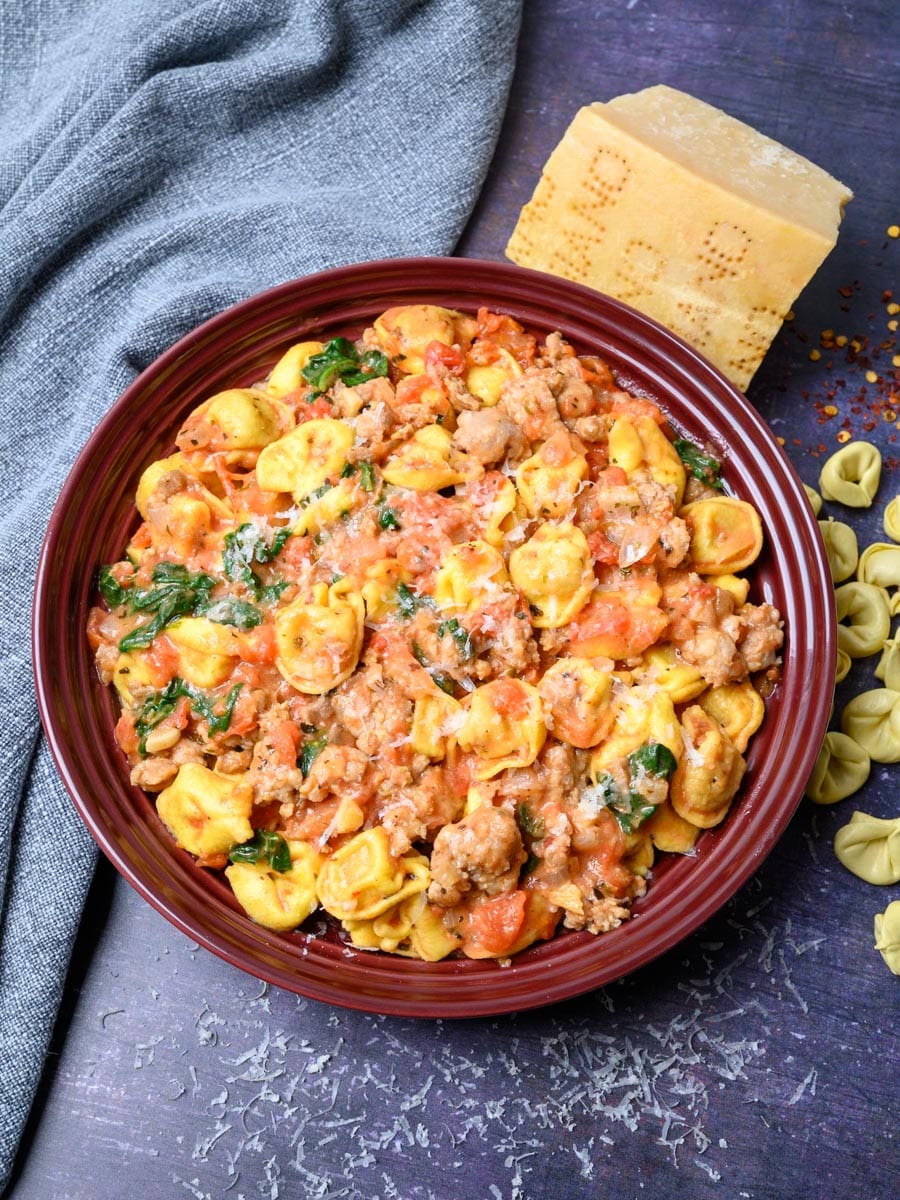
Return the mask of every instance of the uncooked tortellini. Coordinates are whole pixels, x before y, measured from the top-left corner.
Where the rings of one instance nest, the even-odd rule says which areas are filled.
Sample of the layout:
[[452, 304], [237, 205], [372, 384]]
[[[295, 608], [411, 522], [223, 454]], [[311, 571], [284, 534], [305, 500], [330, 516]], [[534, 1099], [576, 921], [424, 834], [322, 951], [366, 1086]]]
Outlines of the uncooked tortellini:
[[832, 578], [835, 583], [840, 583], [849, 578], [856, 569], [858, 558], [858, 543], [855, 531], [846, 523], [830, 519], [817, 522], [824, 542]]
[[838, 644], [852, 659], [877, 654], [890, 634], [890, 612], [887, 595], [884, 589], [868, 583], [850, 582], [834, 590], [838, 621]]
[[827, 733], [806, 789], [806, 796], [815, 803], [824, 805], [833, 804], [846, 798], [858, 790], [867, 780], [871, 766], [869, 754], [852, 737], [838, 731]]
[[892, 901], [884, 912], [875, 916], [874, 923], [875, 948], [880, 951], [885, 962], [894, 975], [900, 975], [900, 901]]
[[850, 871], [867, 882], [880, 885], [886, 885], [900, 882], [900, 817], [892, 819], [882, 819], [858, 811], [853, 813], [849, 823], [838, 830], [834, 840], [835, 852], [840, 862]]
[[875, 671], [875, 676], [885, 684], [886, 688], [896, 691], [900, 691], [900, 633], [884, 643], [880, 660]]
[[895, 542], [900, 542], [900, 495], [893, 498], [885, 507], [883, 515], [883, 526], [885, 534]]
[[823, 501], [821, 495], [813, 488], [804, 482], [803, 486], [810, 504], [816, 517], [820, 513]]
[[874, 761], [882, 763], [900, 762], [900, 694], [885, 687], [866, 691], [852, 698], [843, 709], [841, 720], [842, 730], [862, 746]]
[[848, 443], [828, 459], [822, 469], [819, 482], [821, 494], [825, 499], [837, 501], [850, 507], [870, 507], [879, 486], [882, 462], [881, 454], [876, 446], [866, 441], [859, 440]]
[[880, 542], [868, 545], [859, 558], [857, 572], [858, 578], [862, 581], [884, 588], [900, 586], [900, 545]]
[[835, 682], [840, 684], [847, 676], [852, 666], [852, 660], [845, 650], [838, 646], [836, 659]]

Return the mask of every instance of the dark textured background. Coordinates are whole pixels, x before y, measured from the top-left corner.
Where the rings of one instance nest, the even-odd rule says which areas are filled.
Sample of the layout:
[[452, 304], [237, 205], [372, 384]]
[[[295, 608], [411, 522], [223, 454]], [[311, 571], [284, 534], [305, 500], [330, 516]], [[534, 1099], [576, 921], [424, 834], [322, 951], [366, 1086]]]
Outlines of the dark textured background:
[[[830, 809], [803, 804], [771, 858], [716, 918], [671, 953], [627, 980], [553, 1009], [460, 1024], [381, 1018], [329, 1008], [258, 984], [187, 941], [102, 865], [92, 894], [54, 1047], [12, 1193], [14, 1200], [135, 1200], [281, 1197], [512, 1200], [662, 1197], [672, 1200], [832, 1197], [883, 1200], [899, 1193], [897, 1028], [900, 985], [872, 947], [872, 919], [900, 890], [866, 885], [836, 863], [831, 838], [856, 807], [883, 816], [900, 815], [900, 767], [876, 767], [863, 792]], [[881, 538], [880, 510], [900, 489], [895, 423], [884, 419], [897, 336], [888, 329], [886, 290], [900, 295], [900, 244], [885, 233], [900, 217], [897, 123], [900, 70], [900, 6], [886, 2], [698, 0], [526, 0], [518, 63], [502, 143], [459, 253], [497, 260], [551, 150], [579, 105], [660, 82], [688, 90], [812, 158], [855, 190], [836, 249], [794, 308], [748, 395], [784, 442], [801, 477], [813, 485], [842, 425], [880, 444], [887, 460], [876, 505], [866, 512], [827, 509], [854, 524], [862, 545]], [[863, 340], [855, 354], [843, 348], [808, 357], [825, 329]], [[837, 700], [871, 685], [873, 661], [858, 663]]]

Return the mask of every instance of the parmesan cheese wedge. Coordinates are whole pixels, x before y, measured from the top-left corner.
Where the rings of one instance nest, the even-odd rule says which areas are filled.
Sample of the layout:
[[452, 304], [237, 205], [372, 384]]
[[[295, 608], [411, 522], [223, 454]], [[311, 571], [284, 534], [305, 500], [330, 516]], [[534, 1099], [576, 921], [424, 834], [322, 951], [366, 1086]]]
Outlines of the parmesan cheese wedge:
[[609, 294], [651, 316], [706, 355], [738, 387], [746, 389], [790, 307], [835, 244], [843, 210], [853, 192], [816, 165], [723, 112], [684, 93], [662, 85], [581, 108], [547, 162], [531, 201], [523, 208], [505, 252], [515, 263], [562, 276]]

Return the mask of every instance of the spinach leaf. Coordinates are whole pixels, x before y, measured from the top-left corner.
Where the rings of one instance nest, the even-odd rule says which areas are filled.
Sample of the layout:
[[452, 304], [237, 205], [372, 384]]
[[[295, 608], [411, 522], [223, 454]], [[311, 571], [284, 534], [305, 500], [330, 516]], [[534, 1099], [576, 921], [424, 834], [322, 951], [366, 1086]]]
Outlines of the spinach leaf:
[[211, 576], [201, 573], [193, 576], [183, 564], [162, 561], [154, 566], [151, 577], [153, 586], [146, 588], [131, 588], [128, 597], [128, 605], [132, 611], [153, 613], [150, 621], [135, 628], [120, 641], [119, 648], [125, 651], [147, 647], [164, 628], [179, 617], [193, 615], [208, 604], [210, 593], [217, 581]]
[[98, 577], [98, 588], [108, 608], [112, 610], [128, 602], [130, 589], [122, 586], [115, 578], [112, 573], [112, 566], [108, 565], [101, 568]]
[[435, 603], [433, 597], [426, 595], [420, 595], [414, 592], [404, 583], [400, 582], [397, 586], [396, 591], [398, 610], [403, 618], [411, 618], [419, 608], [426, 606], [433, 607]]
[[262, 620], [262, 615], [258, 608], [248, 602], [230, 596], [226, 596], [210, 603], [198, 611], [198, 615], [203, 615], [213, 622], [233, 626], [242, 630], [253, 628], [259, 625]]
[[252, 568], [252, 563], [263, 564], [272, 562], [282, 550], [291, 532], [287, 527], [278, 529], [273, 536], [271, 543], [267, 543], [259, 531], [252, 523], [246, 522], [235, 531], [225, 536], [222, 556], [224, 573], [229, 580], [243, 582], [254, 597], [261, 600], [265, 590], [259, 578]]
[[641, 773], [669, 779], [677, 767], [677, 761], [671, 750], [662, 743], [648, 741], [628, 755], [627, 762], [631, 776]]
[[376, 350], [368, 350], [360, 354], [352, 342], [343, 337], [337, 337], [326, 343], [321, 352], [311, 357], [301, 373], [304, 379], [318, 392], [325, 391], [339, 379], [349, 386], [356, 386], [370, 379], [388, 375], [388, 360], [386, 355]]
[[386, 506], [381, 509], [378, 519], [378, 523], [381, 529], [385, 530], [400, 531], [401, 525], [394, 511], [389, 507]]
[[298, 765], [303, 777], [307, 777], [315, 760], [328, 744], [327, 736], [323, 732], [316, 731], [314, 735], [303, 743], [298, 756]]
[[630, 792], [627, 797], [622, 797], [610, 808], [623, 831], [627, 834], [634, 832], [642, 823], [656, 811], [656, 806], [648, 803], [638, 793]]
[[721, 489], [723, 485], [720, 475], [721, 465], [717, 459], [703, 452], [698, 446], [687, 439], [677, 439], [673, 444], [686, 469], [696, 478], [707, 485], [716, 489]]
[[517, 822], [524, 833], [531, 838], [542, 839], [545, 835], [546, 830], [544, 820], [532, 812], [531, 808], [523, 802], [517, 806], [516, 813]]
[[250, 841], [234, 846], [229, 853], [229, 860], [234, 863], [255, 863], [267, 860], [273, 870], [283, 873], [291, 869], [291, 859], [289, 847], [283, 836], [273, 831], [261, 829], [255, 831], [254, 836]]
[[225, 698], [221, 713], [216, 711], [218, 700], [176, 676], [160, 691], [152, 694], [145, 699], [136, 719], [135, 728], [139, 738], [139, 754], [146, 755], [146, 736], [174, 711], [180, 698], [188, 698], [192, 709], [197, 715], [207, 720], [209, 735], [226, 732], [231, 722], [236, 701], [243, 685], [239, 683], [234, 684]]
[[439, 638], [449, 634], [455, 643], [459, 652], [461, 661], [468, 661], [474, 656], [474, 650], [470, 633], [462, 626], [457, 618], [453, 617], [440, 623], [437, 632]]

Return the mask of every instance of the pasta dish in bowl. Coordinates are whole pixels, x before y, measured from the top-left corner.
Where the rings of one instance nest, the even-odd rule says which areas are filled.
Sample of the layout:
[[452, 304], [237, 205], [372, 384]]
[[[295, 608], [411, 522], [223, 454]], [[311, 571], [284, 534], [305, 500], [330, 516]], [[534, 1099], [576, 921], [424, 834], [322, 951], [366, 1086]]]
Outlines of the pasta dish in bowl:
[[[177, 379], [158, 365], [135, 383], [93, 439], [111, 447], [117, 422], [133, 423], [137, 399], [159, 401], [160, 437], [131, 472], [107, 478], [106, 527], [69, 576], [87, 635], [73, 655], [113, 783], [73, 778], [71, 740], [58, 738], [56, 684], [40, 666], [61, 649], [39, 603], [36, 631], [44, 718], [65, 780], [100, 845], [149, 899], [206, 945], [264, 978], [320, 998], [382, 1011], [457, 1016], [525, 1007], [583, 991], [647, 961], [686, 934], [738, 887], [790, 817], [806, 776], [787, 780], [772, 742], [791, 740], [796, 767], [828, 716], [827, 703], [806, 711], [807, 742], [796, 741], [784, 705], [803, 677], [821, 677], [833, 629], [812, 517], [780, 451], [741, 397], [689, 350], [643, 317], [583, 289], [496, 264], [408, 261], [335, 271], [264, 294], [208, 323], [177, 348]], [[812, 569], [785, 580], [784, 527], [793, 543], [809, 540]], [[38, 594], [58, 564], [46, 548]], [[70, 488], [105, 489], [75, 470]], [[47, 535], [58, 546], [65, 515]]]

